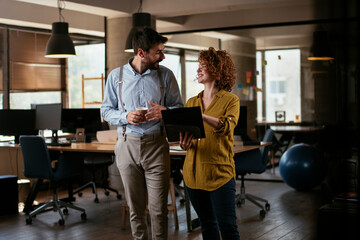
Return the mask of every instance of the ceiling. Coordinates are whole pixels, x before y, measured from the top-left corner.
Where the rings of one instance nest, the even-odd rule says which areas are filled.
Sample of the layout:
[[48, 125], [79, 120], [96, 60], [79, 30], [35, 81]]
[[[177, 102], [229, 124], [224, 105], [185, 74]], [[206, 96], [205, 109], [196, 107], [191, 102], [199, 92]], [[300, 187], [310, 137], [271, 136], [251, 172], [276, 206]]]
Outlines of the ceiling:
[[[248, 28], [236, 30], [236, 27], [253, 26], [260, 26], [271, 23], [301, 22], [314, 19], [314, 0], [187, 0], [142, 0], [142, 9], [139, 9], [140, 0], [70, 0], [65, 2], [65, 7], [62, 14], [70, 26], [69, 32], [98, 36], [104, 36], [104, 16], [108, 19], [130, 17], [138, 11], [149, 12], [156, 20], [157, 31], [164, 33], [184, 33], [207, 29], [212, 31], [200, 32], [204, 36], [208, 36], [220, 39], [227, 39], [237, 36], [248, 36], [256, 38], [257, 44], [268, 41], [268, 47], [272, 43], [271, 38], [275, 39], [294, 38], [298, 39], [309, 38], [312, 28], [306, 27], [299, 31], [297, 27], [267, 28]], [[51, 23], [59, 20], [59, 15], [57, 7], [57, 0], [1, 0], [0, 17], [0, 23], [14, 25], [51, 29]], [[227, 30], [220, 33], [219, 29]], [[230, 31], [229, 27], [235, 29]]]

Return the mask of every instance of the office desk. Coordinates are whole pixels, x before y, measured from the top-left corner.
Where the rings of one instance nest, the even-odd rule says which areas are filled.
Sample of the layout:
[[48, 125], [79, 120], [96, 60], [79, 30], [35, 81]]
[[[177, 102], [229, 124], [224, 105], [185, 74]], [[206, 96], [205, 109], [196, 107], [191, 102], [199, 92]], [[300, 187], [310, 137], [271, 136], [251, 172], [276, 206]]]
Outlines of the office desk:
[[292, 122], [294, 121], [288, 122], [281, 121], [279, 122], [274, 122], [262, 121], [260, 122], [256, 122], [255, 125], [257, 139], [259, 140], [263, 139], [264, 133], [265, 135], [266, 130], [272, 126], [290, 126], [288, 125], [296, 126], [301, 124], [301, 122]]
[[[83, 143], [72, 143], [71, 146], [48, 146], [49, 151], [70, 152], [95, 153], [101, 153], [114, 154], [114, 144]], [[185, 190], [185, 206], [188, 232], [200, 225], [198, 219], [191, 219], [190, 202], [186, 192]], [[242, 142], [236, 141], [234, 143], [234, 153], [248, 151], [266, 146], [273, 144], [270, 142], [261, 142], [261, 145], [248, 145], [246, 146], [242, 145]], [[41, 180], [37, 180], [33, 185], [31, 192], [28, 197], [25, 204], [24, 211], [25, 213], [30, 211], [32, 208], [32, 204], [36, 196], [37, 189], [39, 184], [41, 184]], [[174, 150], [170, 149], [170, 156], [183, 156], [185, 159], [186, 151], [182, 151]], [[17, 148], [21, 147], [17, 144], [7, 144], [3, 143], [5, 144], [0, 144], [0, 147]], [[175, 144], [171, 143], [171, 148], [177, 145]]]
[[75, 152], [94, 153], [107, 153], [114, 154], [114, 149], [115, 145], [114, 144], [110, 144], [90, 143], [72, 143], [71, 146], [48, 146], [49, 151], [69, 152]]
[[[188, 231], [192, 231], [195, 228], [199, 227], [200, 225], [198, 218], [192, 219], [191, 216], [190, 203], [189, 198], [186, 191], [184, 191], [185, 199], [185, 206], [187, 223], [187, 227]], [[248, 145], [244, 146], [241, 141], [234, 141], [234, 150], [233, 148], [234, 154], [238, 153], [252, 150], [271, 145], [273, 143], [269, 142], [263, 142], [262, 141], [260, 145]], [[170, 156], [183, 156], [184, 159], [186, 155], [186, 151], [177, 151], [171, 150], [172, 146], [170, 146]]]
[[[273, 143], [269, 142], [261, 142], [261, 145], [245, 145], [245, 147], [242, 143], [242, 141], [234, 141], [234, 147], [233, 149], [234, 153], [238, 153], [246, 151], [248, 151], [266, 146], [269, 146]], [[179, 156], [184, 156], [186, 155], [186, 151], [182, 150], [184, 151], [172, 150], [173, 145], [174, 146], [177, 146], [177, 144], [171, 144], [170, 142], [170, 155]]]
[[319, 126], [306, 126], [292, 125], [289, 125], [285, 126], [271, 126], [271, 128], [274, 132], [283, 133], [306, 133], [315, 132], [323, 130], [323, 127]]
[[[277, 143], [273, 145], [275, 149], [278, 147], [285, 147], [283, 152], [285, 152], [289, 146], [289, 145], [297, 136], [300, 140], [303, 139], [307, 135], [319, 134], [323, 129], [323, 127], [319, 126], [306, 126], [292, 125], [288, 125], [286, 126], [270, 126], [270, 128], [275, 132], [273, 133], [277, 133], [281, 134], [281, 136]], [[317, 139], [312, 137], [312, 141]]]
[[[67, 147], [50, 146], [48, 147], [50, 151], [59, 151], [80, 152], [86, 152], [109, 153], [114, 153], [114, 145], [110, 144], [83, 143], [72, 143], [72, 145]], [[200, 224], [197, 218], [193, 219], [191, 217], [191, 211], [190, 207], [191, 205], [186, 191], [184, 191], [185, 199], [185, 209], [186, 213], [187, 227], [188, 231], [192, 231], [195, 228], [199, 227]], [[262, 142], [261, 145], [249, 145], [245, 146], [239, 141], [234, 141], [234, 153], [238, 153], [255, 149], [270, 145], [273, 143], [268, 143]], [[183, 156], [184, 159], [186, 155], [186, 151], [178, 149], [178, 144], [174, 143], [170, 143], [170, 156]]]
[[[52, 152], [61, 152], [59, 153], [67, 152], [91, 154], [92, 153], [114, 154], [114, 149], [115, 145], [113, 144], [88, 143], [72, 143], [71, 146], [48, 146], [49, 151]], [[27, 213], [31, 211], [32, 209], [32, 204], [36, 197], [38, 190], [38, 189], [42, 182], [42, 179], [36, 179], [32, 187], [32, 189], [25, 203], [24, 209], [23, 212]], [[69, 185], [69, 195], [67, 199], [64, 199], [70, 201], [74, 201], [75, 199], [72, 194], [73, 190], [71, 185]], [[18, 145], [14, 147], [19, 147]]]
[[287, 126], [291, 125], [292, 126], [296, 125], [297, 126], [301, 124], [301, 122], [296, 122], [292, 121], [286, 122], [280, 121], [278, 122], [257, 122], [256, 125], [259, 126], [267, 126], [265, 127], [272, 126]]

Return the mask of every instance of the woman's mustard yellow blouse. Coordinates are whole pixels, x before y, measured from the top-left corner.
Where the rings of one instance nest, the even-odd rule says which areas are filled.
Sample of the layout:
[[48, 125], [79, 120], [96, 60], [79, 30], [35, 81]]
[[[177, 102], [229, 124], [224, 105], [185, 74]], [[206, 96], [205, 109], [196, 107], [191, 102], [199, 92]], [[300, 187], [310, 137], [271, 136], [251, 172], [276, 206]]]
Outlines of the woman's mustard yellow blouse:
[[233, 157], [233, 133], [239, 117], [240, 102], [236, 95], [221, 89], [214, 97], [211, 103], [204, 112], [201, 99], [204, 92], [201, 92], [196, 96], [189, 99], [186, 104], [186, 107], [191, 107], [200, 106], [203, 114], [218, 118], [220, 121], [218, 126], [215, 130], [204, 122], [205, 134], [206, 138], [198, 139], [194, 139], [191, 147], [187, 152], [183, 168], [183, 176], [186, 186], [193, 189], [200, 189], [210, 191], [215, 190], [227, 183], [230, 179], [235, 177], [235, 167]]

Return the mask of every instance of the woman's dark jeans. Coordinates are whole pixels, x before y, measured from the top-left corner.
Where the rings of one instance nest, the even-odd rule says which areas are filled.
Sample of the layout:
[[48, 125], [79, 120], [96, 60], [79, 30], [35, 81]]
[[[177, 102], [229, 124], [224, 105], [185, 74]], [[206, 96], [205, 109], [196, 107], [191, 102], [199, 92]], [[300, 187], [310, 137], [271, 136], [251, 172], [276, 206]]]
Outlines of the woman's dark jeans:
[[240, 239], [238, 229], [237, 231], [235, 204], [235, 195], [236, 191], [235, 186], [235, 180], [231, 179], [230, 181], [215, 191], [204, 191], [206, 190], [193, 189], [186, 187], [190, 200], [199, 218], [201, 226], [202, 234], [204, 240], [220, 239], [219, 230], [223, 240], [236, 240]]

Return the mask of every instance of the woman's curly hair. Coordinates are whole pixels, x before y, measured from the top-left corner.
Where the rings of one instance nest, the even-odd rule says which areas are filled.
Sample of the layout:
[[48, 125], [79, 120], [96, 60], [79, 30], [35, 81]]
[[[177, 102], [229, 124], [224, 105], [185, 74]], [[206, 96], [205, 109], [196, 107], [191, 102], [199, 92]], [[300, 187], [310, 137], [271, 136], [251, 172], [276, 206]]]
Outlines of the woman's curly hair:
[[223, 89], [230, 92], [235, 83], [236, 74], [236, 70], [233, 62], [230, 55], [224, 50], [220, 50], [216, 51], [212, 46], [207, 50], [202, 50], [199, 55], [198, 60], [201, 64], [206, 66], [208, 72], [215, 80], [215, 85], [219, 90]]

